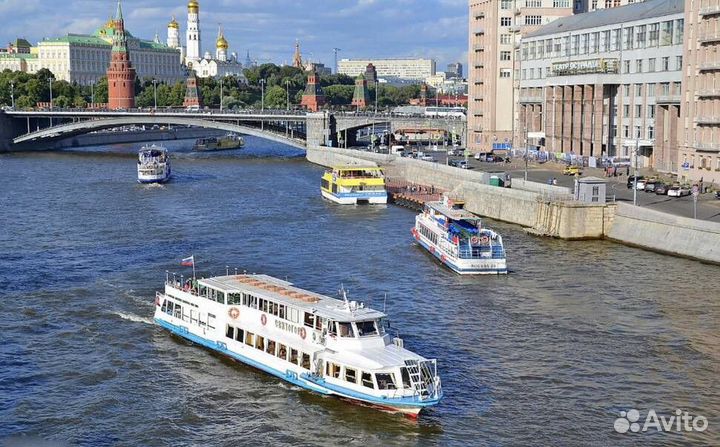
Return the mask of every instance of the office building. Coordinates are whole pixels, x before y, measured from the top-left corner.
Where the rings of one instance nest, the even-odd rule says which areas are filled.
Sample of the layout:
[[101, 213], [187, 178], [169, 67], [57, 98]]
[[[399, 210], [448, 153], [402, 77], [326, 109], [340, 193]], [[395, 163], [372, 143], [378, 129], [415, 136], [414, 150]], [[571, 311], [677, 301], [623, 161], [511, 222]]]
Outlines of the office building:
[[338, 72], [355, 78], [359, 75], [365, 73], [369, 64], [374, 65], [378, 78], [393, 78], [422, 81], [436, 73], [436, 62], [432, 59], [421, 59], [402, 58], [398, 59], [343, 59], [338, 62]]

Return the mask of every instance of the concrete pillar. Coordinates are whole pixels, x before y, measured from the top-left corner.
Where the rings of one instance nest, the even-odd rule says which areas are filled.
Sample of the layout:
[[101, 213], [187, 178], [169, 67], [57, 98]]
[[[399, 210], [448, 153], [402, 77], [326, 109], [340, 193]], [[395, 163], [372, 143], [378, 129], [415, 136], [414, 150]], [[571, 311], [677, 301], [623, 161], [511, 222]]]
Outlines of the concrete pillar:
[[24, 133], [24, 120], [20, 119], [16, 119], [9, 116], [4, 112], [0, 111], [0, 152], [8, 151], [12, 149], [12, 139], [21, 135]]
[[659, 170], [668, 170], [668, 154], [667, 139], [668, 135], [666, 130], [668, 113], [666, 107], [662, 105], [656, 105], [655, 120], [655, 140], [653, 154], [655, 168]]
[[[604, 111], [604, 84], [595, 84], [593, 90], [593, 117], [592, 154], [597, 157], [602, 157], [603, 132], [605, 116]], [[608, 131], [610, 131], [611, 125], [608, 121]]]
[[680, 124], [680, 107], [676, 105], [670, 105], [668, 109], [667, 126], [668, 133], [666, 155], [668, 162], [667, 170], [673, 172], [677, 172], [679, 168], [679, 164], [678, 159], [679, 155], [678, 146], [678, 127]]
[[546, 86], [544, 89], [544, 110], [545, 112], [544, 129], [546, 137], [545, 142], [545, 151], [552, 147], [551, 141], [554, 137], [553, 119], [554, 115], [554, 87], [550, 86]]
[[571, 150], [571, 144], [573, 116], [573, 90], [572, 86], [563, 86], [563, 99], [562, 103], [564, 107], [562, 117], [562, 153], [569, 153]]
[[564, 106], [565, 104], [563, 100], [565, 93], [565, 87], [557, 86], [553, 88], [555, 92], [554, 99], [554, 106], [555, 114], [553, 128], [554, 126], [554, 145], [552, 148], [553, 152], [563, 152], [563, 120], [565, 115], [564, 112]]
[[579, 85], [571, 86], [572, 90], [572, 130], [570, 150], [577, 155], [582, 154], [582, 102], [583, 86]]
[[593, 96], [594, 85], [582, 85], [582, 111], [581, 115], [582, 125], [582, 153], [587, 156], [593, 155], [592, 152], [593, 116]]

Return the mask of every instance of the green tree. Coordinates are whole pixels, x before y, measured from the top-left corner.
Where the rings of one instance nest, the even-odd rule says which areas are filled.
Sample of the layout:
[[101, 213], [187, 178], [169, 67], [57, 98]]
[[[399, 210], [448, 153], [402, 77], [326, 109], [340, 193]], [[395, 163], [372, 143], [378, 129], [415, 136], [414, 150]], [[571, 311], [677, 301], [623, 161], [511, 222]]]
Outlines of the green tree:
[[285, 89], [277, 85], [271, 87], [266, 91], [265, 96], [265, 107], [272, 109], [283, 109], [287, 107], [286, 91]]
[[354, 86], [346, 85], [330, 85], [330, 86], [323, 88], [328, 103], [334, 106], [342, 106], [351, 104], [354, 92]]

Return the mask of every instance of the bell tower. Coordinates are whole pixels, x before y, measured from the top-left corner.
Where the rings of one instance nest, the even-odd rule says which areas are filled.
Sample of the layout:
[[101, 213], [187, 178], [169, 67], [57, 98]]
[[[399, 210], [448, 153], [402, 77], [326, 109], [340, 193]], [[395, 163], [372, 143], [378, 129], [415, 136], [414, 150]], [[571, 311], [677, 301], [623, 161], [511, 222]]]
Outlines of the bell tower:
[[107, 71], [108, 87], [108, 108], [112, 110], [117, 109], [127, 109], [135, 107], [135, 88], [136, 72], [131, 63], [128, 49], [120, 0], [118, 0], [116, 16], [113, 22], [114, 32], [110, 66]]

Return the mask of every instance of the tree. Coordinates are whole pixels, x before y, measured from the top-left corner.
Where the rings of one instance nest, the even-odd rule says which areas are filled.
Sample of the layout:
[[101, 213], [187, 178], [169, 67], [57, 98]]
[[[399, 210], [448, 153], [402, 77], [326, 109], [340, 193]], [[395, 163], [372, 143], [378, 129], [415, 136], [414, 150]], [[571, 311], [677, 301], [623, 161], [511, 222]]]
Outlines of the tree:
[[354, 86], [346, 85], [331, 85], [323, 89], [328, 103], [334, 106], [338, 106], [347, 105], [351, 104], [354, 92]]

